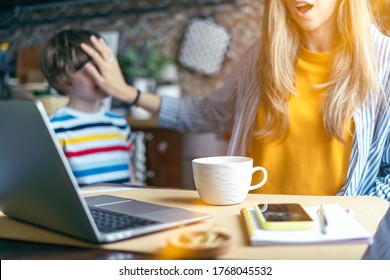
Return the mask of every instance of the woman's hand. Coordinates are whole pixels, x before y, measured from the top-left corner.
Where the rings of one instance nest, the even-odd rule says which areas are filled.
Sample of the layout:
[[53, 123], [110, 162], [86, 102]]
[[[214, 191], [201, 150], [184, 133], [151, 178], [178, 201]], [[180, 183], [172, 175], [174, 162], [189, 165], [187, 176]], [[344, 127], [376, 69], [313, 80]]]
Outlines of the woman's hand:
[[123, 76], [118, 62], [108, 45], [104, 42], [103, 38], [98, 39], [94, 36], [92, 36], [91, 41], [95, 49], [84, 43], [81, 44], [81, 48], [92, 58], [92, 62], [86, 64], [85, 67], [88, 73], [92, 76], [96, 83], [102, 91], [109, 95], [126, 102], [131, 103], [136, 95], [136, 90], [127, 84]]

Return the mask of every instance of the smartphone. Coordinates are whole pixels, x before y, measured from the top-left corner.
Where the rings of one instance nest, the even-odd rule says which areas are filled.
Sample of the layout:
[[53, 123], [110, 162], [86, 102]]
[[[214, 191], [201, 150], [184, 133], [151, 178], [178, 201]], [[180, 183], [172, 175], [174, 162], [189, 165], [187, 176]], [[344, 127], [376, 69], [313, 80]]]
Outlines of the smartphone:
[[300, 230], [309, 229], [314, 226], [314, 221], [301, 205], [297, 203], [291, 203], [287, 204], [283, 203], [284, 204], [259, 204], [255, 205], [255, 212], [261, 227], [268, 230]]

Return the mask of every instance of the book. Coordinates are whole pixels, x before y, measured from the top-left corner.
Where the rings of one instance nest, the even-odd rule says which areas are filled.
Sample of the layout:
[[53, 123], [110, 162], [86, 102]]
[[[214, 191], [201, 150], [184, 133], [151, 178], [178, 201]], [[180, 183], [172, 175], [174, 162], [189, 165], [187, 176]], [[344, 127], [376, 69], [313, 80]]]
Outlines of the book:
[[283, 244], [327, 243], [348, 242], [369, 242], [372, 240], [372, 236], [370, 232], [358, 222], [340, 206], [337, 204], [323, 205], [327, 220], [327, 230], [325, 235], [321, 229], [321, 225], [318, 213], [320, 206], [316, 207], [307, 207], [305, 209], [315, 222], [314, 228], [301, 230], [268, 230], [262, 229], [258, 221], [254, 208], [242, 208], [240, 212], [242, 220], [250, 245]]

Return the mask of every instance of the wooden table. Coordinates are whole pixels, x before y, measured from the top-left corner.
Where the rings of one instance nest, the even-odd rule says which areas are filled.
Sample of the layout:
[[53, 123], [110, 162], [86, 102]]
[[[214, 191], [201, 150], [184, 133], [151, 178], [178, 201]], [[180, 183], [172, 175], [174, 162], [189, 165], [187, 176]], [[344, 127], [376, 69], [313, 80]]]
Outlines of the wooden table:
[[[202, 203], [195, 191], [183, 190], [154, 189], [144, 188], [146, 189], [127, 190], [112, 192], [113, 195], [138, 199], [150, 202], [180, 207], [201, 212], [213, 214], [213, 218], [187, 227], [191, 229], [207, 229], [213, 224], [220, 230], [232, 236], [232, 246], [226, 254], [218, 256], [221, 259], [378, 259], [390, 259], [390, 239], [388, 235], [390, 228], [390, 220], [389, 203], [381, 199], [370, 197], [307, 196], [267, 195], [250, 194], [244, 203], [230, 206], [213, 206]], [[259, 202], [263, 203], [282, 202], [298, 202], [305, 206], [315, 206], [322, 203], [326, 204], [337, 203], [345, 209], [353, 209], [356, 219], [368, 229], [374, 236], [374, 243], [371, 245], [363, 243], [357, 244], [336, 244], [260, 246], [248, 246], [239, 215], [239, 210], [243, 207], [250, 207]], [[0, 220], [0, 259], [159, 259], [159, 253], [165, 248], [167, 238], [175, 234], [180, 234], [180, 229], [174, 229], [135, 238], [110, 244], [98, 245], [91, 244], [40, 228], [13, 220], [3, 216]], [[89, 193], [85, 196], [97, 195], [102, 193]]]

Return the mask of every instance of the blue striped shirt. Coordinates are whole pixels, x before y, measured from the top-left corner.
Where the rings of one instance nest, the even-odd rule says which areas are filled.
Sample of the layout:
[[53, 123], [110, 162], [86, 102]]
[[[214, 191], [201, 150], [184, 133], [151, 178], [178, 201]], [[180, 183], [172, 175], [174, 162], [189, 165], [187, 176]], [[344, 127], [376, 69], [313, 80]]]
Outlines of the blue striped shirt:
[[[180, 131], [205, 132], [232, 132], [227, 155], [246, 155], [249, 149], [250, 141], [255, 128], [256, 114], [259, 104], [259, 88], [256, 75], [256, 64], [259, 51], [260, 43], [256, 42], [246, 53], [232, 72], [225, 81], [224, 85], [213, 93], [205, 97], [176, 99], [163, 96], [159, 116], [159, 126], [176, 129]], [[355, 132], [346, 181], [338, 195], [356, 196], [367, 195], [380, 197], [390, 201], [390, 143], [389, 130], [390, 126], [388, 108], [384, 105], [374, 101], [370, 105], [360, 109], [354, 114]], [[374, 27], [372, 32], [379, 59], [379, 83], [383, 88], [387, 97], [390, 98], [390, 39], [382, 34]]]

